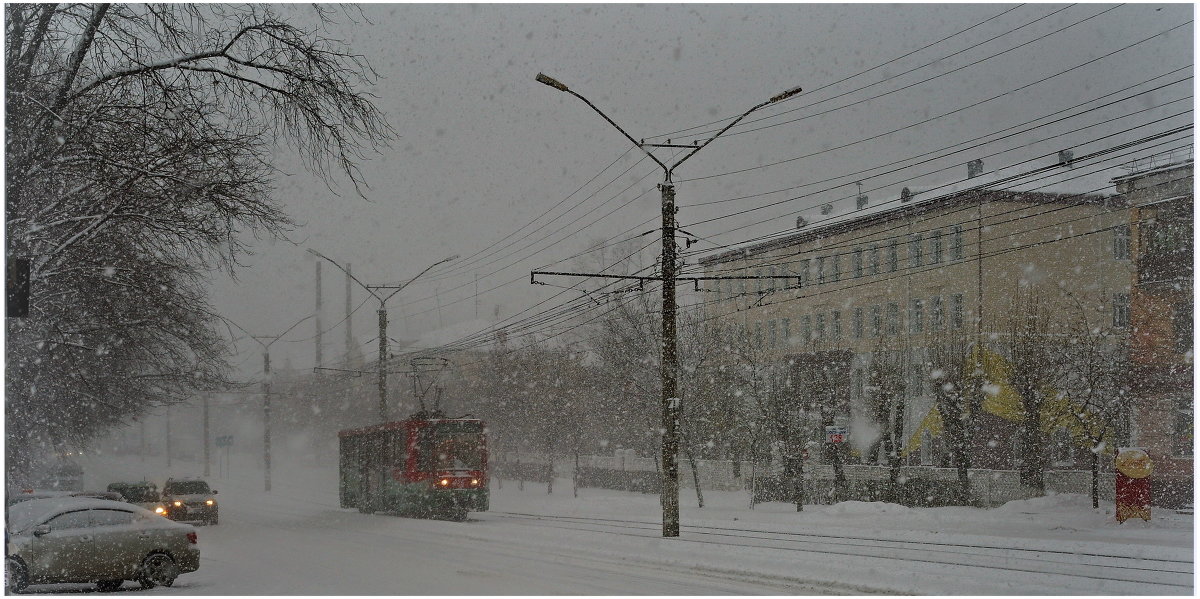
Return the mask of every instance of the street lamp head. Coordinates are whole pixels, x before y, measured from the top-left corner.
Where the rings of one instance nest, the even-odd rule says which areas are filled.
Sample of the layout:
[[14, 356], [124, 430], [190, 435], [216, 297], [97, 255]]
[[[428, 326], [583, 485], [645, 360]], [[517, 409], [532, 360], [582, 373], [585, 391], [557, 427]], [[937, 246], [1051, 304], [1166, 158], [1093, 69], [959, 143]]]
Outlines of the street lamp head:
[[549, 86], [553, 87], [561, 91], [569, 91], [567, 86], [553, 78], [539, 72], [536, 78], [537, 81]]
[[784, 100], [798, 94], [803, 91], [801, 87], [797, 86], [797, 87], [787, 90], [773, 97], [768, 102], [773, 103]]

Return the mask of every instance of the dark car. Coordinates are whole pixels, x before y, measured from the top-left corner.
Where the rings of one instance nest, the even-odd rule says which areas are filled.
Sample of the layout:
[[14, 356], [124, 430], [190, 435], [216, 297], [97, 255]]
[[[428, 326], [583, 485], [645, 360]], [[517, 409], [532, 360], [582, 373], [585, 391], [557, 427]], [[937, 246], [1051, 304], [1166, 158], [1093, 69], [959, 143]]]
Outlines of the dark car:
[[21, 502], [8, 508], [6, 527], [6, 589], [11, 593], [21, 592], [28, 584], [95, 583], [101, 591], [114, 591], [120, 588], [125, 580], [136, 580], [145, 588], [171, 585], [179, 574], [197, 570], [199, 566], [199, 549], [195, 530], [192, 526], [169, 521], [147, 510], [125, 502], [79, 497], [52, 497]]
[[210, 488], [206, 481], [198, 479], [178, 479], [172, 478], [167, 480], [162, 490], [162, 501], [166, 506], [168, 518], [179, 521], [199, 521], [212, 525], [218, 524], [218, 506], [215, 496], [218, 492]]
[[134, 482], [115, 482], [108, 485], [108, 492], [119, 493], [121, 500], [143, 507], [163, 516], [168, 515], [168, 510], [162, 500], [156, 484], [148, 481], [136, 481]]

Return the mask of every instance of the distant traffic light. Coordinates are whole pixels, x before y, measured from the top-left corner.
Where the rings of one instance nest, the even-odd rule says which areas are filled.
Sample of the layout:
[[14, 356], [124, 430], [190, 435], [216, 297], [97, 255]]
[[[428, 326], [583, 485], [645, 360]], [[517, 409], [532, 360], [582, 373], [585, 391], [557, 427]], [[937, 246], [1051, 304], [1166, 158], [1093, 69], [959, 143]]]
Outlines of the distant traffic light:
[[7, 317], [23, 318], [28, 316], [30, 292], [30, 259], [24, 258], [9, 257], [6, 266], [6, 298], [5, 311]]

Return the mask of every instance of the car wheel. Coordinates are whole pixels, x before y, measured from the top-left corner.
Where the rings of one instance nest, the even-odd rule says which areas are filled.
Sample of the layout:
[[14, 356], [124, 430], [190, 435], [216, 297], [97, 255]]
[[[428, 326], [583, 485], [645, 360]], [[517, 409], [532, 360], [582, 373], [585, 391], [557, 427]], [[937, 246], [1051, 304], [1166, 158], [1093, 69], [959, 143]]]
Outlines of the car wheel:
[[170, 556], [164, 553], [153, 553], [146, 557], [141, 566], [139, 573], [138, 581], [144, 589], [148, 589], [158, 586], [170, 587], [179, 573], [178, 567]]
[[104, 580], [96, 582], [97, 589], [102, 592], [113, 592], [119, 590], [122, 586], [124, 581], [119, 579], [115, 580]]
[[20, 560], [13, 558], [7, 558], [5, 564], [5, 588], [7, 593], [12, 594], [22, 593], [28, 585], [28, 574], [24, 564]]

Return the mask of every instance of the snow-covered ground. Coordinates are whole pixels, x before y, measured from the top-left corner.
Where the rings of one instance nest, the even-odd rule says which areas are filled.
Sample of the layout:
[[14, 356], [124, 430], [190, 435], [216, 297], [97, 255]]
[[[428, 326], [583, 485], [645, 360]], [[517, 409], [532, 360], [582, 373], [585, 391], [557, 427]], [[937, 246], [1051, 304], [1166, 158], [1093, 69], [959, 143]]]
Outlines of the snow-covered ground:
[[[747, 493], [705, 491], [705, 508], [698, 508], [693, 490], [681, 494], [682, 530], [679, 539], [662, 539], [658, 496], [583, 488], [575, 498], [569, 479], [559, 479], [549, 495], [544, 484], [493, 483], [492, 511], [475, 514], [465, 523], [362, 514], [337, 507], [336, 470], [275, 459], [271, 493], [264, 493], [261, 467], [252, 455], [234, 455], [230, 476], [208, 478], [220, 492], [221, 525], [198, 528], [202, 554], [201, 570], [180, 577], [175, 587], [149, 593], [222, 595], [303, 594], [534, 595], [567, 594], [638, 595], [881, 593], [957, 594], [1193, 594], [1193, 517], [1158, 511], [1154, 522], [1115, 523], [1109, 508], [1093, 512], [1086, 496], [1068, 495], [1010, 503], [998, 509], [946, 508], [911, 509], [896, 505], [848, 502], [832, 506], [807, 506], [802, 513], [783, 503], [760, 504], [751, 511]], [[161, 459], [93, 455], [84, 460], [88, 488], [103, 488], [109, 481], [144, 477], [161, 482], [169, 475], [200, 475], [201, 466], [177, 461], [169, 472]]]

